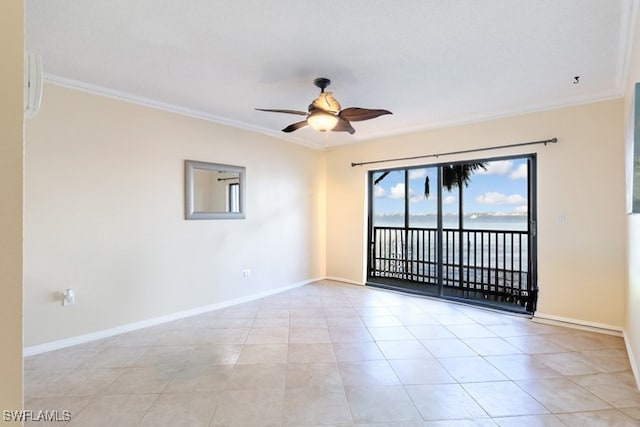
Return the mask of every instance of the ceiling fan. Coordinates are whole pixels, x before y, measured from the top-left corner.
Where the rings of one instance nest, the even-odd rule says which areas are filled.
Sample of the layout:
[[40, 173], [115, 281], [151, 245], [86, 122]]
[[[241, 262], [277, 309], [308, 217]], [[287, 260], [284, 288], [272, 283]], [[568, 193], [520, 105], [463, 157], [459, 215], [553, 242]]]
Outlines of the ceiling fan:
[[321, 89], [321, 93], [309, 106], [307, 112], [297, 110], [281, 109], [271, 109], [255, 108], [260, 111], [274, 112], [306, 116], [305, 120], [294, 123], [281, 130], [284, 132], [289, 133], [308, 125], [317, 131], [324, 132], [329, 131], [355, 133], [355, 129], [351, 125], [351, 121], [360, 121], [372, 119], [387, 114], [393, 114], [389, 111], [384, 109], [372, 109], [353, 107], [342, 109], [339, 103], [333, 96], [331, 92], [325, 92], [331, 81], [326, 78], [315, 78], [314, 85]]

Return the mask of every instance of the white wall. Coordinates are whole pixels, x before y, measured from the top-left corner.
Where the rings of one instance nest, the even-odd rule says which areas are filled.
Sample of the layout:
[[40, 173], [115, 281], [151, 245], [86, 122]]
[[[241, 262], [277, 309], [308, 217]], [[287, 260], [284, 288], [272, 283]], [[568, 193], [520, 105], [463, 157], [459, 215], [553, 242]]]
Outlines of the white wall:
[[[95, 332], [300, 284], [325, 275], [325, 174], [324, 153], [262, 135], [52, 85], [46, 85], [40, 114], [26, 125], [26, 142], [24, 286], [25, 314], [24, 339], [27, 347]], [[183, 161], [187, 159], [246, 166], [247, 190], [246, 220], [184, 220]], [[66, 288], [75, 289], [77, 304], [62, 308], [58, 293]], [[243, 269], [251, 269], [251, 277], [243, 277]]]
[[0, 311], [0, 410], [17, 410], [22, 408], [22, 292], [23, 168], [23, 65], [24, 6], [22, 1], [2, 1], [0, 5], [0, 94], [0, 180], [0, 289], [2, 293], [2, 307]]
[[[478, 153], [482, 157], [534, 153], [538, 155], [538, 177], [539, 287], [538, 316], [578, 322], [620, 330], [624, 322], [625, 275], [624, 154], [622, 123], [623, 100], [615, 100], [462, 126], [402, 136], [363, 144], [339, 147], [329, 152], [327, 160], [327, 275], [359, 283], [364, 282], [366, 205], [365, 195], [367, 167], [351, 167], [351, 163], [445, 152], [548, 139], [557, 136], [558, 144]], [[475, 155], [467, 155], [373, 165], [369, 168], [437, 163], [449, 160], [473, 159]], [[558, 214], [563, 214], [567, 221], [560, 225], [556, 220]]]
[[[627, 237], [628, 246], [627, 261], [627, 276], [625, 332], [626, 341], [637, 383], [640, 385], [640, 214], [634, 214], [627, 217], [628, 232]], [[625, 119], [630, 120], [633, 106], [634, 88], [635, 83], [640, 81], [640, 18], [636, 12], [635, 23], [635, 39], [631, 50], [632, 56], [630, 65], [628, 82], [625, 93]], [[633, 129], [633, 123], [627, 123], [624, 129]], [[636, 100], [636, 108], [640, 108], [640, 101]], [[632, 161], [628, 157], [627, 162]]]
[[[496, 151], [495, 155], [538, 153], [539, 255], [539, 315], [621, 329], [625, 322], [625, 254], [623, 101], [616, 100], [340, 147], [325, 153], [261, 135], [63, 88], [47, 85], [41, 115], [27, 123], [25, 221], [25, 345], [32, 346], [271, 291], [325, 276], [363, 283], [365, 262], [366, 168], [351, 168], [351, 162], [481, 147], [557, 137], [558, 145]], [[183, 216], [183, 159], [191, 159], [248, 166], [247, 220], [211, 221], [184, 221]], [[62, 308], [57, 293], [68, 287], [75, 288], [78, 304]], [[558, 213], [565, 215], [566, 224], [556, 223]], [[241, 277], [245, 268], [252, 269], [252, 277]]]

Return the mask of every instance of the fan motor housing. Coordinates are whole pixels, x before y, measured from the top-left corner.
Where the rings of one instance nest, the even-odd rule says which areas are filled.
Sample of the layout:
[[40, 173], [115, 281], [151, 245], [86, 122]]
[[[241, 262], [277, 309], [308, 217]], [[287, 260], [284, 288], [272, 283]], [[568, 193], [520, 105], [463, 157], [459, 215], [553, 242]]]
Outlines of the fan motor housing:
[[319, 78], [314, 79], [314, 85], [322, 90], [322, 91], [330, 85], [331, 81], [330, 79], [321, 77]]

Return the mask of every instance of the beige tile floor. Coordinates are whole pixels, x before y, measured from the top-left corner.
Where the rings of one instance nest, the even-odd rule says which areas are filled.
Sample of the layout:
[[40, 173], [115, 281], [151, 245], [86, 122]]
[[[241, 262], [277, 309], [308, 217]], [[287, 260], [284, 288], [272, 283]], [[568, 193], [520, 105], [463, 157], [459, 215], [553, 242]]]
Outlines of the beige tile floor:
[[[323, 281], [260, 300], [86, 344], [25, 358], [25, 408], [35, 410], [70, 410], [72, 417], [69, 426], [376, 426], [640, 426], [640, 395], [633, 379], [623, 340], [619, 337], [536, 323], [528, 319], [436, 300], [328, 281]], [[65, 422], [50, 422], [58, 427]], [[31, 425], [46, 426], [42, 421]]]

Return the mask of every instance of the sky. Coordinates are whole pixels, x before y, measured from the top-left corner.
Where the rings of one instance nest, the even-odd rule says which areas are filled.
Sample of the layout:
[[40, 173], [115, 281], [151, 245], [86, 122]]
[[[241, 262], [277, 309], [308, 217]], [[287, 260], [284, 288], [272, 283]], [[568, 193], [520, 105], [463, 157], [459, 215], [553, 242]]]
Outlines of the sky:
[[[523, 159], [497, 160], [486, 163], [486, 170], [479, 170], [473, 173], [468, 187], [464, 188], [464, 201], [465, 214], [478, 213], [527, 213], [527, 160]], [[409, 169], [409, 197], [410, 203], [409, 210], [411, 215], [418, 214], [437, 213], [437, 171], [436, 167]], [[404, 171], [393, 171], [377, 184], [374, 189], [374, 208], [375, 214], [385, 214], [402, 213], [404, 209], [404, 197], [405, 193], [404, 176]], [[444, 213], [458, 213], [458, 188], [453, 188], [451, 192], [443, 191], [443, 207]], [[430, 181], [430, 194], [428, 198], [424, 197], [425, 177], [428, 176]], [[374, 180], [383, 174], [377, 171], [374, 175]]]

